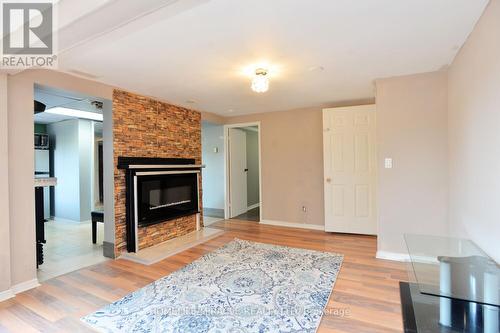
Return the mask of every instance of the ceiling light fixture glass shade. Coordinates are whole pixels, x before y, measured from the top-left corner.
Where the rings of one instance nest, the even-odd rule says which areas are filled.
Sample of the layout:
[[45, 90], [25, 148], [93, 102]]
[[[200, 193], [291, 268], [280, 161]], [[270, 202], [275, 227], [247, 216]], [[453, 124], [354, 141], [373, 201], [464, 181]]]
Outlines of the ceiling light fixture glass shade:
[[269, 79], [267, 75], [268, 74], [267, 70], [260, 68], [256, 70], [255, 75], [252, 80], [251, 89], [255, 92], [260, 93], [267, 92], [269, 88]]

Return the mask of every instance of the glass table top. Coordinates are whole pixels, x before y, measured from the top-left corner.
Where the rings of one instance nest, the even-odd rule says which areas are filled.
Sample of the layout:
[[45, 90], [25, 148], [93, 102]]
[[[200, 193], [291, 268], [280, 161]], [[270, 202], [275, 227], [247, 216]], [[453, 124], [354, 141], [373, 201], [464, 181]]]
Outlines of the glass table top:
[[496, 306], [500, 306], [500, 270], [499, 265], [470, 240], [455, 238], [406, 234], [405, 239], [410, 257], [412, 272], [421, 293], [425, 294], [462, 300]]

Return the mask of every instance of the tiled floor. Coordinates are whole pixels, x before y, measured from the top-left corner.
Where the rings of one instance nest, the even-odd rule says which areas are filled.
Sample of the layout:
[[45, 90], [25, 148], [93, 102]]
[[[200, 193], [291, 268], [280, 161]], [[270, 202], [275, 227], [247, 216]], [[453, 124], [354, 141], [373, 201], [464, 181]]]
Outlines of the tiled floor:
[[37, 272], [38, 280], [42, 281], [79, 269], [102, 262], [108, 259], [102, 255], [102, 245], [104, 233], [104, 226], [101, 222], [97, 224], [97, 243], [93, 245], [91, 237], [91, 221], [79, 222], [61, 219], [56, 219], [45, 222], [45, 237], [47, 242], [44, 246], [44, 262], [39, 268]]
[[247, 212], [233, 218], [233, 219], [258, 222], [260, 221], [260, 207], [256, 207], [256, 208], [247, 211]]
[[205, 226], [209, 226], [211, 224], [224, 219], [224, 210], [222, 209], [207, 208], [203, 208], [203, 221]]
[[217, 217], [205, 216], [204, 214], [203, 219], [204, 226], [208, 226], [218, 221], [224, 220], [224, 218]]
[[203, 208], [203, 215], [206, 216], [223, 219], [224, 217], [224, 210], [222, 209], [207, 208]]

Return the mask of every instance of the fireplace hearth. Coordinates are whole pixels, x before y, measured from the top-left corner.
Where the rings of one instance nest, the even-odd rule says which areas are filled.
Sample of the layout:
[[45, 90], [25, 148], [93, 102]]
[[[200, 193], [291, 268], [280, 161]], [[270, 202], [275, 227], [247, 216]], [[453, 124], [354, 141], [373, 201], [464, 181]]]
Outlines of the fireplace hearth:
[[200, 213], [198, 184], [202, 165], [196, 165], [194, 159], [162, 158], [142, 158], [118, 157], [118, 168], [126, 170], [126, 220], [127, 248], [128, 252], [137, 252], [138, 248], [138, 228], [143, 228], [182, 217]]

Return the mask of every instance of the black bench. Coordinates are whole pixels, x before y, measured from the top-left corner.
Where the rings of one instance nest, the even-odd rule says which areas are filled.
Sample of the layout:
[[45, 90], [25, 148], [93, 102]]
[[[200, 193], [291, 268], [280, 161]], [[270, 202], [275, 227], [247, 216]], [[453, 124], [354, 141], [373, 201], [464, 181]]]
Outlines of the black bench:
[[104, 223], [104, 212], [102, 211], [93, 211], [91, 212], [92, 228], [92, 242], [95, 244], [97, 241], [97, 222]]

